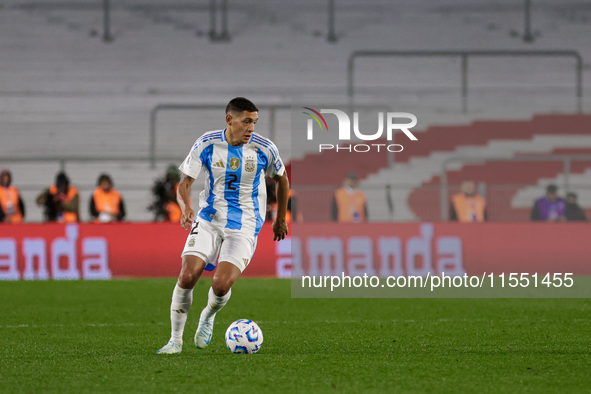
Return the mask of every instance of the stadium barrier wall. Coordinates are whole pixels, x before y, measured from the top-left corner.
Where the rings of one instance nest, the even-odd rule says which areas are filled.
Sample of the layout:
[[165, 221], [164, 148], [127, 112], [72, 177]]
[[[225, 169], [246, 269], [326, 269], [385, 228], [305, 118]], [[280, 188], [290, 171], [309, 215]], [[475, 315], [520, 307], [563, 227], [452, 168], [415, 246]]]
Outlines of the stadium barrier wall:
[[[281, 242], [272, 242], [272, 231], [269, 225], [264, 226], [259, 236], [257, 250], [252, 262], [244, 272], [244, 276], [263, 277], [288, 277], [304, 275], [359, 275], [363, 274], [385, 276], [392, 275], [461, 274], [477, 275], [487, 272], [499, 273], [504, 272], [571, 272], [575, 275], [591, 275], [589, 260], [591, 253], [591, 225], [584, 223], [488, 223], [482, 224], [428, 223], [364, 224], [304, 223], [293, 225], [291, 238]], [[44, 280], [107, 279], [121, 277], [176, 277], [180, 269], [180, 256], [187, 234], [178, 224], [162, 223], [136, 223], [102, 224], [83, 223], [79, 224], [38, 224], [0, 225], [0, 280]]]
[[386, 224], [379, 223], [340, 225], [328, 223], [306, 224], [293, 224], [291, 241], [293, 277], [325, 275], [376, 275], [381, 277], [407, 275], [439, 275], [444, 272], [448, 275], [481, 275], [485, 273], [549, 273], [559, 272], [577, 275], [591, 275], [591, 265], [588, 260], [591, 255], [591, 226], [586, 223], [494, 223], [468, 224], [448, 223], [404, 223]]

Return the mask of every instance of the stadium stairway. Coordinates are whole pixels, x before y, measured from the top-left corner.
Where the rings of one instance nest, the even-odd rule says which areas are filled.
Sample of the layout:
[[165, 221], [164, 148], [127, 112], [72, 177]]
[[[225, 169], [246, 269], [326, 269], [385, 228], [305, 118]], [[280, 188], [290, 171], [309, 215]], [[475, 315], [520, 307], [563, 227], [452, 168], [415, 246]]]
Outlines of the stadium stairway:
[[[490, 220], [503, 221], [519, 221], [528, 220], [533, 201], [544, 194], [543, 189], [549, 184], [554, 183], [560, 186], [565, 185], [564, 172], [564, 165], [562, 161], [486, 161], [482, 163], [467, 164], [456, 170], [451, 170], [446, 173], [448, 184], [452, 186], [448, 191], [448, 201], [451, 196], [458, 191], [458, 186], [464, 179], [471, 179], [487, 185], [486, 192], [488, 211]], [[414, 190], [408, 197], [408, 205], [421, 220], [441, 220], [439, 193], [440, 187], [440, 176], [438, 175]], [[570, 189], [581, 187], [585, 189], [591, 187], [591, 178], [586, 177], [591, 170], [591, 160], [581, 160], [571, 162], [569, 181]], [[579, 148], [567, 149], [562, 148], [543, 152], [535, 152], [535, 156], [543, 155], [572, 154], [588, 154], [591, 158], [591, 149], [583, 149]], [[591, 201], [584, 192], [579, 199], [580, 206], [591, 207]], [[532, 156], [518, 151], [513, 158]], [[586, 141], [577, 139], [575, 147]], [[587, 144], [591, 144], [591, 139], [587, 137]], [[521, 185], [533, 185], [525, 188]], [[565, 194], [564, 189], [561, 195]]]
[[[479, 158], [513, 158], [516, 154], [526, 152], [551, 154], [557, 147], [574, 148], [584, 146], [591, 146], [591, 136], [588, 131], [591, 119], [588, 115], [542, 115], [533, 117], [532, 121], [476, 122], [472, 125], [458, 127], [459, 131], [455, 133], [445, 133], [445, 137], [448, 142], [441, 148], [435, 144], [437, 140], [436, 131], [443, 129], [434, 127], [426, 131], [425, 137], [421, 136], [416, 145], [418, 152], [415, 156], [413, 147], [411, 152], [402, 158], [397, 154], [395, 167], [391, 168], [384, 168], [363, 180], [361, 186], [368, 194], [369, 215], [374, 220], [390, 220], [389, 210], [383, 187], [388, 184], [393, 185], [390, 195], [394, 204], [394, 220], [415, 221], [423, 216], [418, 216], [409, 206], [415, 202], [421, 205], [433, 205], [432, 197], [424, 201], [425, 196], [411, 195], [416, 188], [431, 186], [431, 195], [438, 195], [435, 185], [445, 163], [456, 158], [474, 158], [475, 162]], [[460, 170], [461, 166], [460, 161], [448, 163], [448, 170]], [[441, 217], [432, 212], [424, 216], [436, 220]], [[432, 209], [439, 211], [439, 199], [435, 198], [436, 202]], [[417, 148], [424, 140], [429, 148]], [[382, 188], [374, 191], [377, 186]]]

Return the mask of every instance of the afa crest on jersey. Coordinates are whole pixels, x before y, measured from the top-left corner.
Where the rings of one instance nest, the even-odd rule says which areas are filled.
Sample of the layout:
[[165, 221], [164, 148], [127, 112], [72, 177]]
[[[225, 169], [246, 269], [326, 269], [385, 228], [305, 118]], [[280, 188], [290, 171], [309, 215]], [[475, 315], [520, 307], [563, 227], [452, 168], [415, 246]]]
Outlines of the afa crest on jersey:
[[256, 169], [255, 158], [253, 157], [247, 157], [246, 160], [245, 166], [245, 170], [248, 172], [252, 172]]
[[240, 160], [237, 158], [231, 158], [230, 161], [229, 167], [230, 165], [230, 167], [233, 171], [237, 170], [240, 166]]

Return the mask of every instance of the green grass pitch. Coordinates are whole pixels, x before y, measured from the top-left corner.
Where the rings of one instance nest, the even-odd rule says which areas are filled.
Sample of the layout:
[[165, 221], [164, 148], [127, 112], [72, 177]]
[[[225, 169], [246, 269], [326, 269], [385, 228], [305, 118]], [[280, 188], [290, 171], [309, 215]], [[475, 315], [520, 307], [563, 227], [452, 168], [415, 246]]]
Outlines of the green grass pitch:
[[[0, 392], [230, 392], [238, 389], [245, 392], [591, 392], [591, 299], [291, 299], [288, 280], [242, 278], [235, 284], [230, 302], [217, 316], [212, 342], [206, 350], [197, 349], [191, 344], [200, 311], [205, 303], [209, 282], [202, 279], [196, 288], [184, 338], [183, 354], [170, 356], [156, 355], [156, 350], [169, 340], [169, 304], [175, 279], [54, 282], [0, 282]], [[258, 322], [264, 333], [262, 350], [256, 355], [234, 355], [227, 350], [223, 338], [227, 325], [239, 318], [249, 318]]]

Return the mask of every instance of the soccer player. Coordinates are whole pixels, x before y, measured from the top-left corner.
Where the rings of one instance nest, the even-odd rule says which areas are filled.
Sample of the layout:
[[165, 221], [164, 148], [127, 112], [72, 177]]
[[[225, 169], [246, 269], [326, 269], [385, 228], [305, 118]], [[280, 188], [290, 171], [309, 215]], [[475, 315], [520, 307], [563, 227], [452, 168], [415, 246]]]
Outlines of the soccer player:
[[[185, 230], [190, 229], [182, 255], [182, 268], [172, 296], [171, 309], [171, 337], [168, 343], [157, 352], [161, 354], [176, 354], [182, 351], [182, 335], [192, 301], [193, 288], [203, 271], [216, 269], [208, 295], [208, 301], [200, 316], [199, 323], [194, 339], [197, 348], [205, 348], [211, 340], [215, 315], [229, 300], [232, 286], [250, 262], [255, 250], [259, 232], [263, 224], [266, 210], [266, 196], [265, 173], [275, 180], [278, 204], [277, 216], [272, 226], [275, 241], [283, 240], [289, 231], [285, 220], [289, 190], [289, 184], [284, 165], [274, 143], [254, 132], [254, 127], [258, 119], [258, 108], [246, 98], [238, 97], [230, 101], [226, 108], [226, 129], [206, 132], [195, 143], [180, 167], [181, 177], [177, 193], [177, 199], [182, 212], [181, 225]], [[206, 174], [205, 189], [200, 195], [200, 210], [196, 216], [191, 204], [190, 193], [191, 186], [202, 169]]]

